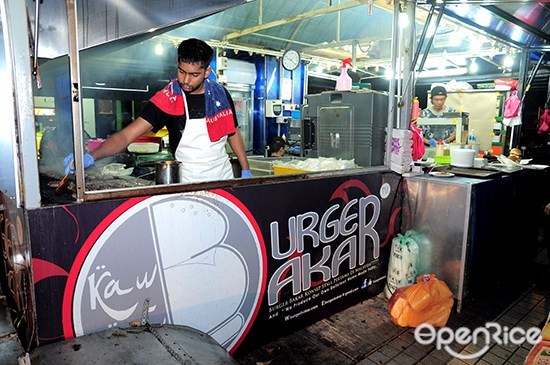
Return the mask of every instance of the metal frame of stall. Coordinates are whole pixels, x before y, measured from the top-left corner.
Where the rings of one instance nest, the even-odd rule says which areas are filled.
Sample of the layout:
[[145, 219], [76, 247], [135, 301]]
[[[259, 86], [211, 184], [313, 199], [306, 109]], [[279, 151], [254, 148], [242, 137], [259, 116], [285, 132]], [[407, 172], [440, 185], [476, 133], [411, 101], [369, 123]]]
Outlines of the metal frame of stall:
[[[395, 220], [399, 209], [394, 203], [400, 201], [399, 178], [385, 166], [371, 167], [368, 171], [315, 173], [259, 180], [223, 182], [87, 192], [84, 188], [84, 169], [79, 158], [75, 158], [76, 184], [76, 204], [46, 207], [41, 206], [35, 133], [35, 122], [32, 83], [41, 81], [36, 62], [29, 62], [29, 24], [18, 20], [27, 18], [26, 3], [18, 0], [5, 0], [0, 3], [6, 43], [7, 75], [6, 85], [13, 85], [13, 89], [4, 87], [1, 101], [9, 134], [5, 132], [0, 148], [4, 156], [10, 156], [4, 163], [0, 177], [3, 248], [3, 261], [0, 278], [12, 308], [12, 316], [21, 341], [27, 351], [42, 343], [60, 340], [76, 334], [64, 316], [72, 310], [73, 296], [58, 297], [65, 287], [49, 282], [78, 274], [80, 268], [70, 268], [73, 259], [86, 260], [91, 239], [108, 239], [97, 229], [117, 219], [116, 213], [127, 218], [124, 212], [152, 197], [148, 210], [161, 201], [171, 204], [199, 200], [205, 206], [224, 206], [237, 212], [234, 219], [241, 217], [253, 236], [259, 232], [250, 217], [261, 215], [272, 196], [268, 191], [279, 191], [280, 186], [291, 184], [313, 194], [299, 205], [291, 206], [283, 202], [279, 211], [290, 215], [281, 219], [281, 224], [292, 215], [299, 216], [300, 212], [307, 211], [326, 216], [342, 208], [344, 217], [350, 208], [360, 203], [362, 209], [369, 209], [368, 216], [352, 215], [347, 221], [371, 225], [361, 233], [370, 239], [360, 238], [359, 262], [349, 261], [353, 268], [340, 280], [336, 263], [329, 271], [322, 269], [324, 290], [319, 294], [320, 284], [308, 282], [299, 292], [284, 293], [276, 286], [274, 290], [282, 296], [270, 293], [271, 316], [261, 319], [268, 325], [270, 321], [283, 321], [276, 325], [280, 333], [303, 326], [382, 291], [391, 237], [397, 233]], [[78, 44], [75, 1], [67, 0], [69, 47], [74, 146], [76, 156], [83, 156], [80, 96]], [[223, 346], [234, 351], [249, 333], [273, 334], [273, 326], [257, 327], [253, 322], [257, 315], [266, 316], [257, 303], [236, 335], [228, 338]], [[38, 311], [62, 311], [63, 320], [52, 317], [54, 327], [62, 326], [62, 336], [38, 339], [39, 326], [44, 331]], [[44, 249], [39, 242], [46, 242], [50, 251], [56, 243], [63, 246], [72, 239], [81, 249], [68, 259], [65, 251], [59, 255]], [[322, 309], [305, 306], [308, 300], [298, 303], [291, 295], [310, 295], [324, 301]], [[263, 266], [270, 260], [272, 265], [279, 265], [287, 253], [267, 251], [269, 258], [263, 257]], [[57, 299], [51, 303], [36, 300], [37, 290], [43, 295], [55, 295]], [[342, 240], [344, 246], [354, 244], [359, 238], [347, 239], [339, 235], [330, 239]], [[337, 254], [326, 246], [321, 256]], [[332, 199], [344, 199], [345, 205], [333, 205]], [[388, 118], [388, 131], [392, 129], [393, 111]], [[69, 227], [74, 222], [78, 228], [76, 237]], [[57, 222], [62, 215], [70, 220], [61, 225]], [[100, 216], [105, 216], [103, 223], [91, 223]], [[285, 319], [278, 310], [284, 310], [292, 317]], [[305, 197], [298, 188], [295, 199]], [[349, 227], [343, 231], [345, 235], [354, 234]], [[296, 247], [296, 252], [304, 252], [304, 247]], [[326, 203], [318, 198], [323, 195], [327, 196]], [[83, 237], [80, 232], [87, 232], [89, 236]], [[128, 252], [140, 252], [129, 247]], [[37, 34], [33, 37], [36, 49]], [[275, 280], [283, 271], [274, 274]], [[263, 336], [249, 336], [258, 340]], [[80, 289], [77, 284], [72, 294]], [[289, 300], [281, 303], [283, 296]]]

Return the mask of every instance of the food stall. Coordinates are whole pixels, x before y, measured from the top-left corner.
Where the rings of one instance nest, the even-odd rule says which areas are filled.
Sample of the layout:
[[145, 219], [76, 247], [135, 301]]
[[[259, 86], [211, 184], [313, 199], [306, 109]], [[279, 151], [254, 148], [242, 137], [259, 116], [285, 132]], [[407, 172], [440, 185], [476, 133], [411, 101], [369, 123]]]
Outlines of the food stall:
[[[60, 170], [58, 158], [38, 160], [33, 104], [34, 85], [50, 75], [42, 74], [28, 60], [29, 24], [14, 20], [26, 18], [26, 6], [15, 0], [4, 0], [2, 10], [9, 81], [16, 91], [2, 89], [7, 131], [0, 145], [1, 160], [8, 161], [0, 172], [2, 213], [3, 263], [0, 278], [21, 340], [26, 350], [109, 328], [125, 327], [141, 319], [144, 308], [152, 322], [187, 325], [206, 333], [232, 353], [295, 330], [380, 293], [384, 287], [391, 243], [397, 233], [412, 228], [425, 228], [419, 211], [406, 206], [417, 202], [414, 196], [415, 179], [408, 181], [388, 168], [391, 139], [385, 134], [381, 116], [393, 108], [393, 95], [375, 95], [379, 105], [376, 128], [365, 133], [376, 138], [377, 150], [369, 152], [365, 168], [326, 172], [315, 172], [193, 184], [155, 184], [143, 174], [126, 175], [126, 159], [133, 156], [147, 163], [139, 153], [118, 155], [85, 171], [78, 158], [67, 189], [58, 189], [65, 172]], [[97, 44], [131, 34], [164, 24], [138, 24], [130, 18], [116, 30], [120, 35], [104, 40], [90, 29], [100, 9], [92, 5], [79, 14], [73, 1], [45, 2], [40, 13], [44, 22], [62, 24], [56, 16], [66, 13], [67, 55], [58, 61], [71, 72], [54, 73], [56, 121], [60, 122], [55, 147], [60, 156], [72, 150], [81, 157], [88, 147], [85, 126], [94, 124], [81, 118], [86, 115], [83, 87], [79, 81], [80, 52], [94, 52]], [[180, 19], [181, 8], [175, 9], [168, 23], [187, 21], [244, 2], [226, 1], [188, 12], [185, 19]], [[473, 227], [469, 206], [463, 205], [455, 213], [467, 222], [468, 239], [460, 236], [461, 244], [468, 245]], [[101, 103], [102, 117], [119, 124], [112, 111], [131, 107]], [[448, 279], [462, 281], [470, 270], [464, 269]], [[170, 160], [160, 147], [153, 159]], [[472, 189], [455, 196], [458, 202], [474, 193]], [[329, 138], [318, 145], [322, 150], [332, 145]], [[385, 131], [393, 130], [391, 112]], [[429, 184], [443, 184], [439, 179], [428, 177]], [[354, 143], [351, 133], [346, 135], [348, 148]], [[306, 114], [319, 122], [325, 115]], [[34, 40], [42, 38], [46, 44], [51, 38], [35, 35]], [[464, 286], [454, 294], [462, 298]], [[82, 51], [78, 42], [85, 42], [87, 49]], [[458, 246], [462, 260], [465, 246]], [[327, 133], [341, 133], [328, 128]], [[362, 113], [364, 105], [356, 105]]]

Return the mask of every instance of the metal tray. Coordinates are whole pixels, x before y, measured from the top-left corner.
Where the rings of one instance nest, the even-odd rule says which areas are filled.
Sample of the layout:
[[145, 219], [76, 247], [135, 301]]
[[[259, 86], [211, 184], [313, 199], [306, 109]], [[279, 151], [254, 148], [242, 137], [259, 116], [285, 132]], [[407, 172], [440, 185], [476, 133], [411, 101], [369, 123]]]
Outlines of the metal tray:
[[458, 176], [472, 177], [477, 178], [495, 178], [501, 176], [503, 172], [489, 169], [477, 168], [474, 167], [470, 168], [454, 167], [452, 166], [444, 171], [450, 172]]

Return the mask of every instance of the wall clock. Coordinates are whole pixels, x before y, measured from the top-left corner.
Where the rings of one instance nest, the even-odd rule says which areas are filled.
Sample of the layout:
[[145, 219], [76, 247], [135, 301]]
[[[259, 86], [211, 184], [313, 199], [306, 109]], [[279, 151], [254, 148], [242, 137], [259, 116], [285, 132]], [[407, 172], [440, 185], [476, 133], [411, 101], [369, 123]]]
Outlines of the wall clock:
[[301, 59], [300, 55], [296, 50], [290, 49], [285, 52], [282, 56], [282, 66], [287, 70], [292, 71], [296, 69], [300, 64]]

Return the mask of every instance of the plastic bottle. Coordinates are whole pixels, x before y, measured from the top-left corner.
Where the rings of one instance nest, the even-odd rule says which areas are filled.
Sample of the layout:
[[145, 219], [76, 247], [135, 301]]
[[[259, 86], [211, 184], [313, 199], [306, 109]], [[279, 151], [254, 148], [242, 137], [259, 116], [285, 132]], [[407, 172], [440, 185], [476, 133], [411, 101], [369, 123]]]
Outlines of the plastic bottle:
[[348, 58], [341, 61], [341, 73], [337, 79], [336, 88], [337, 91], [348, 91], [352, 89], [352, 80], [350, 76], [349, 76], [347, 72], [347, 68], [352, 66], [351, 63], [351, 58]]
[[445, 148], [444, 144], [442, 140], [439, 140], [437, 143], [436, 147], [436, 151], [435, 155], [438, 156], [443, 156], [444, 152], [444, 148]]
[[413, 101], [413, 105], [411, 115], [411, 120], [415, 120], [418, 119], [420, 111], [418, 97], [415, 97]]
[[472, 129], [469, 133], [468, 140], [468, 144], [474, 144], [476, 142], [476, 138], [474, 130]]

